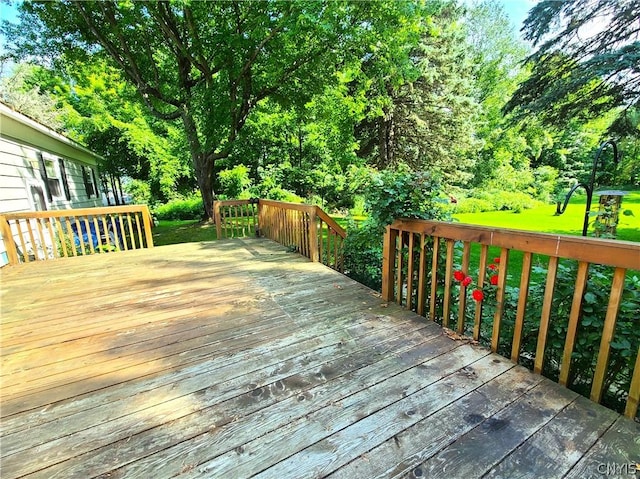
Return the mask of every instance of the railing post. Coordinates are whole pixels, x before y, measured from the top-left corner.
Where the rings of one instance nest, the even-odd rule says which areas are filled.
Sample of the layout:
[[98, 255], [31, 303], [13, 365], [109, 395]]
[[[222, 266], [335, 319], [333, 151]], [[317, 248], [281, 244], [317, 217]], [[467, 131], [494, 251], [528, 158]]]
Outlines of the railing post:
[[217, 239], [221, 239], [222, 237], [222, 229], [220, 209], [220, 201], [214, 200], [213, 207], [214, 216], [214, 220], [216, 227], [216, 231]]
[[390, 228], [392, 227], [387, 225], [384, 237], [383, 248], [382, 281], [382, 299], [388, 302], [393, 301], [394, 292], [393, 289], [394, 280], [395, 257], [394, 253], [398, 234], [398, 230]]
[[257, 222], [255, 225], [255, 231], [256, 237], [261, 237], [263, 236], [262, 232], [262, 228], [264, 223], [264, 216], [262, 200], [256, 198], [255, 202], [257, 205]]
[[314, 206], [309, 213], [309, 221], [308, 225], [309, 231], [308, 238], [310, 259], [314, 262], [320, 262], [318, 239], [317, 216], [317, 211], [318, 207]]
[[151, 215], [149, 209], [147, 205], [142, 205], [142, 216], [146, 239], [146, 248], [152, 248], [154, 247], [152, 235], [151, 220]]
[[0, 215], [0, 233], [2, 237], [7, 253], [9, 264], [18, 264], [19, 260], [18, 256], [17, 249], [11, 230], [9, 223], [5, 216]]

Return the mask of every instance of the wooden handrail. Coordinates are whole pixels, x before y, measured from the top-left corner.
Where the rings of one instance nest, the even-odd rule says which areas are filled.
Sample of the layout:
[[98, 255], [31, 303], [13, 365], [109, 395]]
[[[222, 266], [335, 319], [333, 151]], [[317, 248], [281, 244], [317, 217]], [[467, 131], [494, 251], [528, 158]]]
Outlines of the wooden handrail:
[[318, 217], [323, 221], [332, 229], [343, 239], [346, 238], [347, 234], [345, 230], [332, 218], [325, 212], [321, 208], [316, 206], [316, 213]]
[[121, 206], [11, 213], [0, 215], [0, 229], [10, 264], [90, 254], [115, 250], [123, 250], [154, 247], [151, 229], [151, 217], [147, 205], [126, 205]]
[[[615, 333], [626, 282], [640, 271], [640, 244], [631, 242], [539, 233], [517, 230], [399, 218], [387, 227], [383, 245], [382, 294], [384, 300], [397, 302], [448, 327], [450, 321], [457, 320], [457, 333], [472, 335], [474, 340], [486, 340], [492, 350], [510, 356], [513, 361], [526, 363], [537, 373], [552, 371], [562, 385], [570, 385], [574, 372], [572, 362], [581, 330], [589, 279], [589, 265], [601, 265], [613, 268], [606, 312], [601, 319], [602, 328], [590, 385], [590, 399], [601, 403], [607, 381], [611, 382], [609, 367]], [[577, 266], [566, 318], [557, 318], [554, 309], [558, 287], [567, 295], [566, 274], [559, 284], [561, 261], [572, 260]], [[628, 354], [631, 366], [625, 366], [632, 377], [629, 389], [625, 415], [635, 418], [640, 398], [639, 349]], [[454, 278], [454, 272], [469, 278], [479, 295], [491, 290], [491, 296], [479, 301], [473, 301], [464, 286]], [[535, 284], [542, 297], [542, 304], [531, 305], [529, 294]], [[531, 313], [537, 309], [539, 324], [536, 331], [531, 329]], [[533, 350], [524, 350], [525, 335], [529, 344], [535, 341]], [[546, 268], [533, 268], [535, 256], [537, 263], [547, 262]], [[493, 314], [488, 317], [482, 310], [494, 307]], [[518, 277], [510, 278], [508, 271], [518, 270]], [[555, 340], [552, 346], [548, 340], [552, 330]], [[493, 264], [489, 259], [490, 247], [495, 258]], [[470, 261], [472, 250], [476, 252], [476, 260]], [[473, 325], [465, 323], [468, 317]]]

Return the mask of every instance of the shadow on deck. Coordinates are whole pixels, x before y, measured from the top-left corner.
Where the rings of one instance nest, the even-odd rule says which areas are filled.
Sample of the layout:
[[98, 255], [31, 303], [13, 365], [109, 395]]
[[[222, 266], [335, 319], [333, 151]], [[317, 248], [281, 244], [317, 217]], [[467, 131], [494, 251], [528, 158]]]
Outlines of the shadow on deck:
[[404, 477], [633, 477], [640, 458], [640, 425], [465, 340], [450, 340], [439, 326], [393, 304], [385, 304], [376, 293], [334, 271], [295, 254], [270, 241], [247, 239], [168, 246], [120, 254], [73, 258], [1, 270], [2, 332], [2, 477], [90, 478], [153, 477]]

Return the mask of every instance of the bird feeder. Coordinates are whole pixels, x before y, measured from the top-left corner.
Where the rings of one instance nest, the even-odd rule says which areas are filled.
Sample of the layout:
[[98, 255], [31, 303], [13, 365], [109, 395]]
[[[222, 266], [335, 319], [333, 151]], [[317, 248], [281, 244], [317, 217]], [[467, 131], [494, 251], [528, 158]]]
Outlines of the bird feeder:
[[595, 221], [595, 236], [602, 237], [615, 238], [617, 225], [619, 220], [620, 208], [623, 196], [627, 195], [628, 192], [617, 190], [603, 190], [595, 193], [599, 198], [599, 207]]

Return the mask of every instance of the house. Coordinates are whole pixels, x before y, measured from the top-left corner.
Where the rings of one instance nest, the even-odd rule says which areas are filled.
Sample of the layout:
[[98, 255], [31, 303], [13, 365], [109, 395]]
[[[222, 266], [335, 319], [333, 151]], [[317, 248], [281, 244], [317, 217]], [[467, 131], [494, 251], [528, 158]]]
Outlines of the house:
[[[36, 211], [94, 207], [103, 205], [103, 198], [98, 185], [98, 163], [101, 157], [78, 143], [1, 103], [0, 104], [0, 214], [22, 211]], [[0, 245], [0, 267], [7, 262], [5, 246], [3, 241]]]

